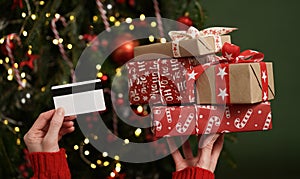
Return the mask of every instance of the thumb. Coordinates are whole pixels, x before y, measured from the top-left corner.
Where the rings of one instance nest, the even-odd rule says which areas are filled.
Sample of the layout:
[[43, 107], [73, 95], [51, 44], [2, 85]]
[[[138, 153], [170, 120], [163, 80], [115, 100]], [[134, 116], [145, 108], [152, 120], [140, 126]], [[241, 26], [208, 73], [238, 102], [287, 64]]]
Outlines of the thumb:
[[64, 118], [64, 109], [62, 108], [58, 108], [55, 112], [50, 122], [48, 131], [44, 139], [46, 143], [48, 139], [49, 140], [48, 142], [53, 140], [57, 140], [58, 143], [58, 138], [59, 132], [62, 126]]

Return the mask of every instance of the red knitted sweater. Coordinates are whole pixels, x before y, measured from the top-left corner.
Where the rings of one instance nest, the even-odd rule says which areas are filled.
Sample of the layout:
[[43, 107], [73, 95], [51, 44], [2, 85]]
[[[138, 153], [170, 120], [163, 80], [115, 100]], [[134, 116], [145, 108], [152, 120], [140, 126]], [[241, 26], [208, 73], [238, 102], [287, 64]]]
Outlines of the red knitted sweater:
[[[29, 158], [33, 168], [34, 174], [34, 176], [30, 179], [69, 179], [71, 178], [70, 171], [68, 166], [64, 149], [60, 149], [60, 151], [58, 152], [34, 152], [29, 155]], [[195, 167], [189, 167], [180, 171], [174, 172], [172, 176], [172, 179], [214, 179], [214, 174], [211, 172], [207, 170], [201, 168]]]

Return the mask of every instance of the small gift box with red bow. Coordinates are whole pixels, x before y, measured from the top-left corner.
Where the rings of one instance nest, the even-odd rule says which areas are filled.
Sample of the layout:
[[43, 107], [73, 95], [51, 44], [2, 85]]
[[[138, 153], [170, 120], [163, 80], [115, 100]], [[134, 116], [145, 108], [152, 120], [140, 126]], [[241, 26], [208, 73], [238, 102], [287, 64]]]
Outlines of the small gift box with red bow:
[[237, 29], [236, 28], [218, 27], [213, 27], [209, 28], [199, 31], [194, 27], [190, 27], [187, 31], [170, 31], [169, 35], [172, 41], [173, 42], [162, 43], [158, 43], [147, 45], [135, 47], [134, 52], [135, 59], [142, 60], [149, 60], [163, 58], [170, 58], [191, 57], [202, 56], [216, 53], [220, 51], [224, 43], [226, 42], [230, 43], [231, 41], [230, 35], [225, 35]]
[[203, 134], [220, 133], [241, 132], [258, 131], [272, 130], [272, 120], [270, 104], [269, 102], [262, 102], [264, 103], [236, 105], [201, 105], [179, 106], [156, 106], [152, 108], [153, 130], [154, 136], [159, 137], [188, 135]]
[[222, 50], [222, 57], [218, 57], [219, 59], [213, 63], [207, 64], [204, 66], [198, 66], [194, 68], [187, 73], [188, 84], [189, 88], [192, 88], [196, 82], [197, 104], [251, 104], [274, 99], [275, 92], [274, 88], [273, 71], [271, 62], [264, 62], [262, 61], [264, 57], [263, 53], [251, 50], [247, 50], [240, 53], [240, 48], [234, 44], [224, 43]]

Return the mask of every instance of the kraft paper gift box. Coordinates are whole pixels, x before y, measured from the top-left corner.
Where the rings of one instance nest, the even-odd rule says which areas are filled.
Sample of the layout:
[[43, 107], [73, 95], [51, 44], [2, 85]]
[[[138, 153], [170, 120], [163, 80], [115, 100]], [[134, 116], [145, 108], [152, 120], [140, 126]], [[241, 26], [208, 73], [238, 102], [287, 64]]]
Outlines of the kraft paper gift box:
[[[273, 67], [271, 62], [265, 62], [266, 69], [260, 69], [262, 68], [260, 63], [265, 63], [263, 62], [258, 62], [256, 63], [244, 63], [232, 64], [214, 65], [205, 70], [205, 71], [196, 81], [197, 104], [218, 104], [222, 103], [239, 104], [251, 104], [255, 103], [274, 99], [275, 91], [274, 86]], [[263, 89], [264, 81], [267, 89]]]

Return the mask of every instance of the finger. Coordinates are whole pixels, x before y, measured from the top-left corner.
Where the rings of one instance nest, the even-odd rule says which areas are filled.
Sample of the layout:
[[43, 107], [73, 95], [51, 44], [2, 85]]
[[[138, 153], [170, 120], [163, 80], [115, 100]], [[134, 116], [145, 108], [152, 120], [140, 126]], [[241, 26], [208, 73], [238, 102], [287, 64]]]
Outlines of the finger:
[[[186, 139], [186, 140], [182, 146], [183, 151], [185, 159], [189, 159], [193, 158], [193, 153], [191, 148], [190, 143], [188, 139]], [[182, 137], [181, 139], [183, 139]]]
[[65, 135], [69, 133], [72, 133], [75, 129], [75, 127], [74, 126], [67, 128], [63, 128], [59, 131], [59, 135], [61, 136]]
[[171, 154], [172, 154], [173, 161], [174, 159], [175, 164], [180, 163], [183, 161], [183, 158], [175, 143], [173, 138], [169, 137], [166, 138]]
[[62, 128], [68, 128], [74, 126], [74, 122], [72, 121], [64, 121], [62, 125]]
[[39, 130], [44, 128], [48, 124], [52, 117], [55, 112], [55, 110], [54, 109], [43, 113], [41, 113], [34, 123], [31, 129], [37, 129]]
[[55, 112], [50, 123], [48, 131], [45, 137], [45, 141], [47, 139], [54, 140], [52, 139], [56, 140], [55, 139], [57, 140], [60, 129], [62, 126], [63, 121], [64, 117], [64, 109], [62, 108], [58, 108]]
[[219, 135], [220, 134], [211, 134], [207, 135], [202, 135], [199, 141], [198, 151], [198, 155], [199, 159], [197, 163], [197, 166], [201, 168], [203, 168], [209, 170], [210, 168], [211, 158], [213, 145]]
[[222, 134], [218, 137], [218, 138], [214, 144], [213, 151], [212, 149], [211, 159], [210, 170], [213, 171], [214, 171], [217, 165], [218, 159], [222, 150], [224, 141], [224, 136], [226, 135]]
[[74, 115], [72, 116], [68, 116], [64, 117], [64, 121], [71, 121], [77, 118], [78, 117]]

